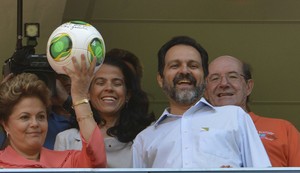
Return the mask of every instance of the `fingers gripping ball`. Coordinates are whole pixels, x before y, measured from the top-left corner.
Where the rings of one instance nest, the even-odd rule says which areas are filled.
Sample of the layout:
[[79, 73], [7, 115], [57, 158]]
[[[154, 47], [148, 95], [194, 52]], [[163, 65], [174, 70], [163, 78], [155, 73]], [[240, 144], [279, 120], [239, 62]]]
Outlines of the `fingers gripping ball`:
[[72, 58], [74, 55], [79, 63], [80, 61], [81, 54], [84, 54], [87, 59], [88, 68], [94, 57], [97, 59], [95, 71], [100, 67], [104, 60], [105, 54], [105, 45], [104, 40], [98, 30], [91, 25], [85, 22], [79, 21], [72, 21], [63, 24], [54, 30], [48, 40], [47, 47], [47, 58], [50, 65], [57, 73], [61, 74], [65, 74], [63, 67], [64, 66], [68, 67], [69, 69], [73, 70]]

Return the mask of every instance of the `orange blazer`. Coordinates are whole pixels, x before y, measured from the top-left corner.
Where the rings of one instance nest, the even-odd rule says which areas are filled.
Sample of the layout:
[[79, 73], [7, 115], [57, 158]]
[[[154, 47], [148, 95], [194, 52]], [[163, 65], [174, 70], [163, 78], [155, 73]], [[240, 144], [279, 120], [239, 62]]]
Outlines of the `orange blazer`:
[[44, 148], [41, 149], [40, 157], [40, 161], [29, 160], [20, 155], [11, 147], [7, 146], [4, 150], [0, 151], [0, 167], [5, 168], [97, 168], [106, 167], [107, 163], [106, 162], [106, 155], [103, 138], [101, 134], [100, 130], [97, 126], [94, 130], [89, 142], [87, 142], [82, 138], [83, 144], [82, 150], [75, 150], [57, 151], [51, 150]]

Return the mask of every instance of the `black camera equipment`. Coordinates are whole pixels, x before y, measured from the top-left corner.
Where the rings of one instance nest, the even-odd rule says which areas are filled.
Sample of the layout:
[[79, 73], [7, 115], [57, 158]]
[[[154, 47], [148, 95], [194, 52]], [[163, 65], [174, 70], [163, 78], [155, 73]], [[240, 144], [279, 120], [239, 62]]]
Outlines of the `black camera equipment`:
[[56, 94], [56, 74], [49, 64], [47, 58], [45, 54], [35, 54], [35, 47], [37, 44], [37, 37], [39, 37], [39, 24], [35, 23], [30, 23], [25, 24], [25, 35], [27, 38], [27, 45], [25, 46], [22, 45], [22, 8], [23, 4], [22, 0], [18, 0], [17, 7], [17, 42], [16, 49], [14, 53], [11, 58], [7, 59], [4, 63], [3, 68], [3, 75], [5, 76], [10, 73], [19, 74], [24, 72], [33, 73], [37, 75], [40, 79], [44, 81], [51, 91], [53, 96]]

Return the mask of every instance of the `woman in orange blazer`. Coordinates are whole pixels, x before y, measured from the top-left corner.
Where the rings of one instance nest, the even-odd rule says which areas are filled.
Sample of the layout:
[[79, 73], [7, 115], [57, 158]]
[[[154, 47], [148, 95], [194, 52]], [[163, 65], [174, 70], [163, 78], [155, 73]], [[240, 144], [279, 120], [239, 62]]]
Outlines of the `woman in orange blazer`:
[[88, 167], [93, 168], [106, 167], [106, 159], [103, 138], [99, 129], [93, 117], [87, 96], [89, 87], [94, 74], [95, 63], [95, 59], [89, 68], [86, 65], [84, 56], [82, 54], [81, 61], [82, 68], [73, 56], [74, 71], [64, 67], [65, 72], [70, 76], [72, 82], [71, 93], [73, 100], [73, 105], [80, 128], [80, 132], [83, 146], [82, 150], [55, 151], [49, 150], [43, 147], [48, 127], [47, 116], [49, 111], [50, 101], [50, 92], [44, 82], [38, 79], [35, 74], [23, 73], [9, 79], [6, 83], [2, 83], [0, 87], [0, 122], [7, 135], [7, 146], [0, 153], [0, 167], [5, 168], [84, 168]]

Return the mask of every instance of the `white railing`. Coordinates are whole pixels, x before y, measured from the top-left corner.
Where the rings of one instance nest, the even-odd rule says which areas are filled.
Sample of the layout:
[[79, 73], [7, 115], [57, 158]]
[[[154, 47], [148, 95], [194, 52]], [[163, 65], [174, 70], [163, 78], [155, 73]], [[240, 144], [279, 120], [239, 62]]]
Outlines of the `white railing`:
[[85, 173], [224, 173], [278, 173], [300, 173], [300, 167], [291, 167], [287, 168], [279, 167], [277, 168], [264, 168], [260, 169], [256, 168], [229, 168], [207, 169], [166, 169], [150, 168], [144, 169], [126, 168], [99, 168], [95, 169], [89, 168], [62, 168], [60, 169], [48, 168], [36, 169], [38, 168], [30, 169], [0, 169], [0, 172], [12, 172], [33, 173], [38, 173], [36, 172], [43, 173], [78, 173], [76, 172]]

